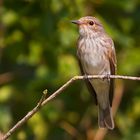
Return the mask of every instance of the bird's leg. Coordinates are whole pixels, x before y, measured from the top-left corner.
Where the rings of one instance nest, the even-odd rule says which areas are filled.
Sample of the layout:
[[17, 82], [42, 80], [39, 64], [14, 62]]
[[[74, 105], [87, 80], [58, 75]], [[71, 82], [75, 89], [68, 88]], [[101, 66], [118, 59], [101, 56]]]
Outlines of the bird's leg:
[[103, 80], [107, 79], [107, 81], [110, 81], [110, 74], [108, 72], [103, 78]]
[[110, 80], [110, 74], [107, 74], [106, 76], [107, 78], [108, 83]]
[[82, 76], [84, 76], [84, 80], [87, 80], [88, 78], [89, 77], [85, 74]]

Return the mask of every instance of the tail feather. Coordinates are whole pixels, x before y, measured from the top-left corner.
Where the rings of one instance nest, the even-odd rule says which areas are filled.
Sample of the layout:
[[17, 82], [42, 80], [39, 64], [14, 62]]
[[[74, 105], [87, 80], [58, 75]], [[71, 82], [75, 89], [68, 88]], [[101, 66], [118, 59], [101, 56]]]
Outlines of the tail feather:
[[99, 119], [98, 117], [99, 121], [99, 127], [102, 128], [114, 129], [114, 123], [112, 115], [110, 110], [110, 106], [109, 106], [105, 109], [101, 109], [103, 108], [99, 107]]

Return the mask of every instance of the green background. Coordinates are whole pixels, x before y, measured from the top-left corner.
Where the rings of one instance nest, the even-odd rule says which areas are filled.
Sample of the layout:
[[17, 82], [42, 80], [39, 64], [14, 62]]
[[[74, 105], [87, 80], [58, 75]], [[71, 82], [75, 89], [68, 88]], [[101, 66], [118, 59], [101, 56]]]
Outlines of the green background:
[[[69, 22], [70, 20], [79, 18], [87, 15], [91, 15], [99, 18], [103, 24], [107, 33], [113, 38], [115, 44], [118, 64], [118, 74], [124, 75], [139, 76], [140, 74], [140, 0], [0, 0], [0, 132], [3, 133], [7, 132], [11, 127], [31, 110], [36, 104], [42, 95], [43, 90], [47, 88], [48, 90], [48, 96], [50, 95], [68, 80], [76, 75], [80, 75], [76, 57], [76, 43], [78, 36], [78, 28]], [[86, 88], [83, 81], [78, 81], [69, 87], [59, 96], [48, 104], [12, 135], [11, 140], [92, 140], [92, 136], [94, 136], [98, 128], [97, 117], [98, 112], [93, 100]], [[123, 81], [117, 81], [118, 85], [116, 91], [123, 89], [123, 97], [119, 108], [115, 117], [115, 129], [107, 133], [105, 140], [140, 140], [140, 82], [136, 81], [125, 80]]]

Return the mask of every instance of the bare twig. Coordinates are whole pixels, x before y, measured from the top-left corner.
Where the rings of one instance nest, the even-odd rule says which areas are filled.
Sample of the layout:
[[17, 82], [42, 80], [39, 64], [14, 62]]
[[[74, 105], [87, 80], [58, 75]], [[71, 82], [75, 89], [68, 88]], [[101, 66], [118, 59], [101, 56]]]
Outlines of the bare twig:
[[3, 136], [2, 140], [6, 140], [7, 139], [19, 128], [26, 122], [37, 112], [51, 100], [55, 98], [57, 96], [75, 81], [79, 80], [83, 80], [87, 78], [90, 79], [100, 79], [111, 78], [118, 79], [133, 80], [140, 80], [140, 77], [125, 76], [119, 75], [106, 75], [108, 76], [104, 75], [91, 75], [87, 76], [75, 76], [68, 81], [63, 85], [56, 91], [46, 99], [44, 98], [46, 98], [47, 90], [44, 91], [43, 93], [44, 93], [37, 105], [29, 112], [28, 112], [26, 116], [25, 116], [15, 125]]
[[25, 117], [24, 117], [12, 128], [2, 137], [2, 140], [4, 140], [8, 139], [11, 135], [11, 133], [12, 135], [14, 131], [15, 132], [17, 128], [19, 128], [21, 126], [31, 118], [41, 107], [42, 102], [43, 102], [46, 97], [47, 93], [47, 90], [44, 90], [43, 94], [41, 98], [35, 108], [33, 108], [30, 112], [29, 111]]

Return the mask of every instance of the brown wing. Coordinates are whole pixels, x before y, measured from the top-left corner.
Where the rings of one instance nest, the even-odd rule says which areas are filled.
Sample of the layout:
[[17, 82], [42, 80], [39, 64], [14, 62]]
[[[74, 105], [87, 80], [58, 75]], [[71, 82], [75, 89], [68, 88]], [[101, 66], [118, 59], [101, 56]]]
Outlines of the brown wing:
[[[108, 56], [109, 56], [109, 61], [110, 65], [111, 75], [115, 75], [116, 69], [116, 57], [115, 50], [113, 42], [110, 44], [112, 46], [110, 47], [111, 49]], [[114, 87], [114, 79], [110, 79], [110, 88], [109, 95], [110, 105], [112, 106], [113, 97]]]
[[[94, 98], [95, 100], [96, 106], [97, 104], [97, 98], [96, 93], [93, 87], [89, 81], [90, 80], [86, 79], [85, 82], [88, 89], [88, 90]], [[81, 73], [82, 75], [86, 75], [85, 74], [83, 70], [82, 65], [79, 59], [78, 60], [79, 64]]]

